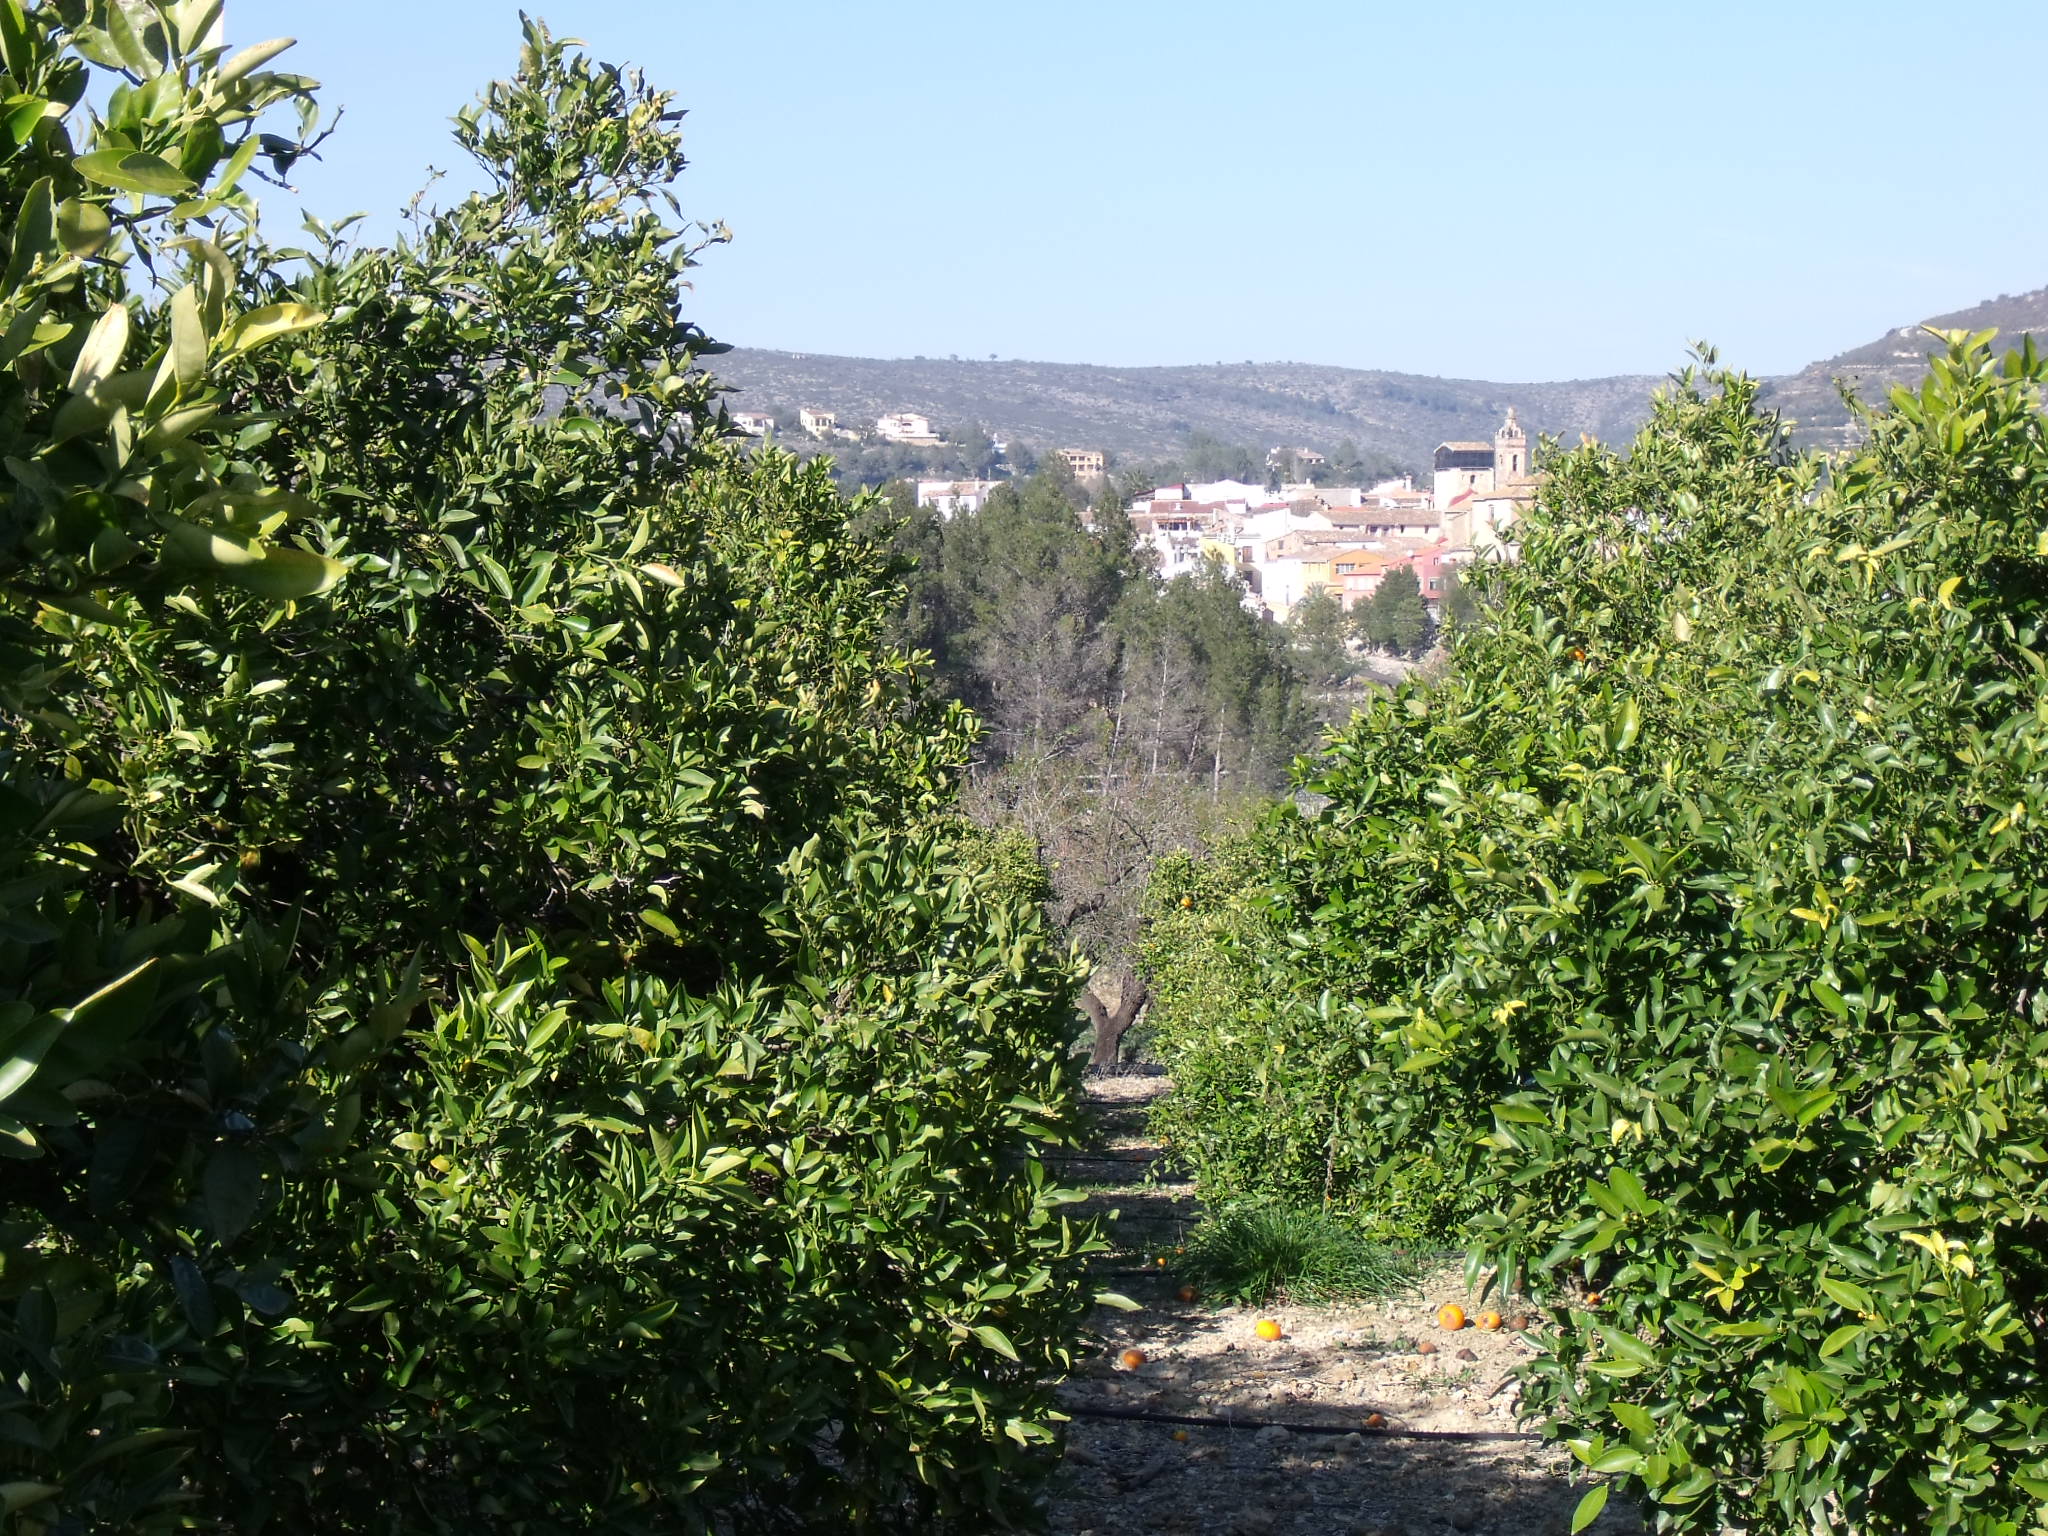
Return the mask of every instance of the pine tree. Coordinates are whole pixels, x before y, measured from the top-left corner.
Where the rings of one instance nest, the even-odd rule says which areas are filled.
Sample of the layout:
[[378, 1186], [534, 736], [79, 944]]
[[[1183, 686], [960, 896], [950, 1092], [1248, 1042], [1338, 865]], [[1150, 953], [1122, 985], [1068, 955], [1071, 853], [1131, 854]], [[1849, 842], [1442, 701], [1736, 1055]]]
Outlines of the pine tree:
[[1375, 593], [1373, 601], [1389, 649], [1402, 656], [1420, 656], [1433, 639], [1431, 622], [1413, 566], [1401, 565], [1387, 571]]
[[1354, 631], [1369, 648], [1405, 656], [1419, 656], [1433, 642], [1433, 628], [1413, 567], [1404, 565], [1388, 570], [1369, 600], [1355, 608]]
[[1345, 643], [1350, 623], [1340, 597], [1327, 587], [1317, 587], [1292, 609], [1287, 622], [1292, 663], [1308, 685], [1320, 688], [1336, 687], [1350, 677], [1354, 667]]

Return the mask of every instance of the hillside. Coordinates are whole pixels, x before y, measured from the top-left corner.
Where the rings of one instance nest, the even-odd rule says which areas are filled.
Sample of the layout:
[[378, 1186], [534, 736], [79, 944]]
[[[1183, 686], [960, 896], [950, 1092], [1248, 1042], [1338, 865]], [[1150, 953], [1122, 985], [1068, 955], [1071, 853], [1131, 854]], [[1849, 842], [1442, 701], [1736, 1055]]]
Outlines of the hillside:
[[739, 348], [715, 360], [712, 368], [733, 390], [731, 408], [776, 411], [807, 405], [832, 409], [849, 425], [866, 425], [885, 412], [909, 409], [926, 415], [942, 428], [978, 423], [1042, 449], [1059, 446], [1100, 447], [1128, 465], [1178, 456], [1192, 431], [1249, 447], [1306, 446], [1327, 452], [1348, 438], [1364, 454], [1410, 469], [1424, 468], [1436, 444], [1446, 439], [1489, 438], [1511, 404], [1531, 430], [1575, 439], [1581, 431], [1609, 438], [1625, 435], [1641, 418], [1655, 377], [1633, 376], [1559, 383], [1507, 384], [1289, 363], [1123, 368], [1042, 362], [867, 359]]
[[1770, 381], [1764, 399], [1795, 423], [1795, 438], [1803, 443], [1834, 447], [1844, 443], [1850, 420], [1835, 383], [1839, 380], [1867, 402], [1881, 402], [1893, 386], [1917, 384], [1926, 372], [1926, 357], [1941, 346], [1925, 329], [1999, 330], [2001, 343], [2016, 343], [2023, 333], [2048, 339], [2048, 287], [2013, 296], [2003, 295], [1968, 308], [1896, 328], [1876, 340], [1807, 366], [1798, 373]]
[[[1327, 453], [1348, 440], [1369, 463], [1423, 470], [1436, 444], [1447, 439], [1488, 439], [1511, 404], [1531, 431], [1574, 441], [1582, 431], [1610, 441], [1625, 438], [1644, 417], [1657, 376], [1633, 375], [1563, 382], [1501, 383], [1294, 363], [1251, 363], [1128, 368], [1048, 362], [862, 358], [742, 348], [718, 358], [712, 368], [731, 389], [731, 408], [793, 413], [800, 405], [831, 409], [849, 426], [865, 426], [885, 412], [908, 410], [926, 415], [944, 431], [982, 423], [999, 437], [1020, 439], [1041, 450], [1059, 446], [1102, 448], [1123, 465], [1172, 460], [1195, 432], [1247, 447], [1307, 446]], [[1795, 422], [1798, 440], [1823, 447], [1842, 444], [1849, 419], [1833, 381], [1842, 379], [1867, 400], [1881, 400], [1892, 386], [1917, 382], [1936, 343], [1917, 322], [1767, 383], [1765, 400]], [[1930, 318], [1925, 326], [2048, 336], [2048, 287]]]

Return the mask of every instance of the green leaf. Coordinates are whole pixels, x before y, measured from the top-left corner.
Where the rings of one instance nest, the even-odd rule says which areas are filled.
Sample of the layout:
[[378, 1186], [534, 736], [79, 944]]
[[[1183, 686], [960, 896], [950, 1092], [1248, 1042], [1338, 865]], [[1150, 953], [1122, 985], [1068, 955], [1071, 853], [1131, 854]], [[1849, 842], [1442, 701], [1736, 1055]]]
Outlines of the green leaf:
[[49, 1049], [66, 1027], [68, 1019], [57, 1015], [41, 1015], [32, 1020], [17, 1039], [0, 1045], [0, 1100], [4, 1102], [17, 1092], [33, 1077]]
[[216, 1148], [208, 1160], [201, 1182], [209, 1228], [223, 1245], [231, 1243], [247, 1229], [260, 1203], [262, 1188], [261, 1159], [253, 1147], [229, 1142]]
[[260, 68], [293, 46], [296, 40], [289, 37], [282, 37], [255, 44], [241, 50], [222, 63], [218, 79], [223, 84], [232, 83]]
[[1765, 1338], [1777, 1336], [1782, 1330], [1780, 1325], [1766, 1321], [1757, 1320], [1717, 1324], [1708, 1330], [1711, 1336], [1718, 1338]]
[[1608, 1405], [1608, 1410], [1618, 1422], [1633, 1434], [1646, 1437], [1655, 1434], [1655, 1421], [1647, 1410], [1636, 1404], [1613, 1402]]
[[1581, 1498], [1571, 1518], [1570, 1529], [1574, 1536], [1595, 1522], [1603, 1511], [1608, 1500], [1610, 1485], [1603, 1483], [1592, 1488]]
[[977, 1325], [970, 1331], [982, 1344], [1014, 1362], [1022, 1362], [1010, 1339], [999, 1329], [991, 1325]]
[[666, 914], [657, 909], [649, 908], [641, 911], [638, 915], [641, 922], [672, 940], [680, 941], [682, 936], [678, 927]]
[[10, 1515], [52, 1499], [62, 1492], [62, 1486], [25, 1481], [0, 1483], [0, 1514]]
[[1631, 1446], [1617, 1445], [1608, 1448], [1588, 1463], [1589, 1470], [1597, 1473], [1608, 1474], [1633, 1472], [1643, 1464], [1642, 1454]]
[[166, 550], [187, 564], [215, 568], [223, 577], [262, 597], [284, 601], [313, 596], [329, 589], [347, 573], [347, 567], [339, 561], [291, 546], [271, 545], [220, 529], [204, 527], [166, 515]]
[[257, 562], [223, 567], [222, 576], [258, 596], [277, 601], [292, 601], [320, 595], [335, 586], [347, 573], [347, 567], [338, 560], [292, 546], [259, 546], [263, 553]]
[[1875, 1309], [1871, 1295], [1860, 1286], [1828, 1276], [1822, 1275], [1818, 1282], [1822, 1291], [1839, 1305], [1851, 1311], [1861, 1314], [1872, 1313]]
[[45, 177], [37, 180], [27, 191], [18, 214], [13, 234], [13, 248], [6, 267], [4, 280], [7, 290], [19, 289], [25, 282], [38, 257], [48, 253], [53, 245], [55, 218], [50, 179]]
[[182, 194], [192, 189], [193, 183], [170, 163], [153, 154], [109, 148], [83, 156], [73, 162], [74, 168], [89, 180], [123, 191], [170, 196]]
[[32, 96], [16, 96], [7, 99], [4, 109], [8, 132], [14, 144], [18, 146], [27, 142], [36, 127], [48, 114], [50, 104], [41, 98]]
[[127, 7], [116, 0], [104, 8], [107, 31], [124, 65], [147, 80], [152, 80], [163, 72], [163, 62], [136, 29]]
[[1615, 750], [1617, 754], [1625, 752], [1636, 742], [1641, 726], [1641, 715], [1635, 699], [1631, 697], [1624, 701], [1615, 740]]
[[58, 240], [70, 254], [81, 257], [90, 257], [99, 253], [111, 239], [112, 223], [104, 209], [97, 204], [71, 197], [59, 205], [55, 215], [55, 229]]
[[29, 79], [35, 71], [38, 60], [38, 51], [33, 43], [20, 0], [0, 0], [0, 65], [18, 81]]
[[175, 376], [182, 389], [190, 390], [203, 380], [208, 346], [196, 285], [188, 284], [174, 294], [169, 305], [171, 341], [170, 354]]
[[297, 303], [279, 303], [264, 306], [241, 315], [227, 328], [220, 341], [223, 354], [231, 358], [280, 337], [316, 327], [326, 320], [325, 312]]
[[1851, 1324], [1839, 1328], [1830, 1333], [1821, 1345], [1819, 1353], [1822, 1358], [1832, 1357], [1845, 1349], [1868, 1330], [1861, 1324]]
[[1820, 980], [1816, 979], [1809, 983], [1809, 994], [1832, 1014], [1839, 1018], [1847, 1018], [1850, 1010], [1847, 1003], [1840, 993]]
[[131, 325], [130, 315], [125, 305], [116, 300], [100, 317], [89, 332], [74, 364], [67, 386], [75, 393], [91, 390], [117, 372], [129, 338]]

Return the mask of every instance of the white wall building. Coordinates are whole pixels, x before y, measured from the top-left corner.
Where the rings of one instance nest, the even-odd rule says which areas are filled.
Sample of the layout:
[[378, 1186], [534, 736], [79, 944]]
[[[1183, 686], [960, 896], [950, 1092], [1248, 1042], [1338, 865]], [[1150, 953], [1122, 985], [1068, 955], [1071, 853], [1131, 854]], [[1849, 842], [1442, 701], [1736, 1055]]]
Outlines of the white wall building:
[[932, 428], [929, 419], [916, 413], [899, 412], [881, 416], [875, 424], [876, 435], [885, 441], [912, 446], [936, 446], [940, 440]]
[[920, 480], [915, 483], [916, 505], [920, 508], [930, 507], [938, 511], [942, 519], [949, 519], [957, 514], [973, 514], [981, 509], [990, 493], [1002, 482], [978, 480]]

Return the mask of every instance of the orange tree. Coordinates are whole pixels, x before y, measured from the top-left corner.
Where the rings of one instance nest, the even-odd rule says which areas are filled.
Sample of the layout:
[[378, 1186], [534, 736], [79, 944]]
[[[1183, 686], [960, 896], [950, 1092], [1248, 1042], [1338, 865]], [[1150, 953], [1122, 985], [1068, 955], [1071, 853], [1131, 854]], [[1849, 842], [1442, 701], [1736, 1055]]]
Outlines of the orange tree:
[[0, 421], [11, 485], [0, 535], [0, 1178], [0, 1529], [613, 1530], [987, 1528], [1018, 1507], [1017, 1476], [1053, 1437], [1048, 1393], [1089, 1301], [1075, 1229], [1036, 1154], [1067, 1133], [1072, 969], [1027, 886], [947, 811], [975, 726], [887, 645], [890, 557], [856, 534], [822, 469], [731, 452], [680, 293], [699, 241], [672, 218], [680, 145], [671, 99], [528, 26], [519, 70], [457, 123], [486, 189], [420, 221], [397, 248], [265, 248], [246, 179], [313, 133], [312, 81], [267, 68], [282, 46], [214, 47], [218, 0], [0, 0], [9, 248], [0, 295]]
[[[1621, 1478], [1669, 1529], [2014, 1532], [2047, 1514], [2048, 1048], [2040, 813], [2048, 792], [2048, 454], [2039, 359], [1957, 335], [1921, 390], [1868, 417], [1865, 449], [1832, 466], [1792, 454], [1744, 378], [1688, 371], [1625, 454], [1593, 446], [1555, 457], [1539, 504], [1441, 685], [1404, 687], [1332, 739], [1310, 782], [1329, 803], [1267, 825], [1221, 920], [1157, 928], [1167, 952], [1257, 968], [1234, 1018], [1190, 998], [1160, 1034], [1198, 1062], [1232, 1029], [1258, 1058], [1264, 1134], [1289, 1138], [1269, 1177], [1296, 1197], [1322, 1190], [1369, 1215], [1420, 1169], [1465, 1191], [1478, 1211], [1458, 1227], [1476, 1260], [1551, 1293], [1557, 1309], [1524, 1398], [1592, 1471]], [[1242, 1079], [1176, 1111], [1221, 1168], [1253, 1127]], [[1574, 1288], [1603, 1293], [1597, 1310], [1567, 1305]]]

